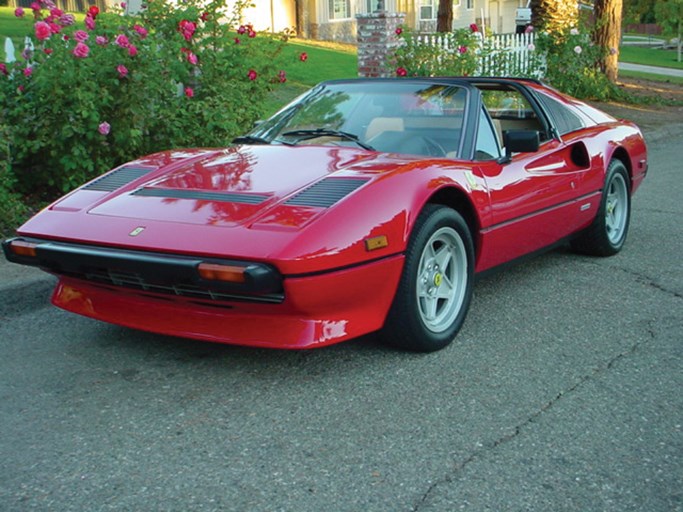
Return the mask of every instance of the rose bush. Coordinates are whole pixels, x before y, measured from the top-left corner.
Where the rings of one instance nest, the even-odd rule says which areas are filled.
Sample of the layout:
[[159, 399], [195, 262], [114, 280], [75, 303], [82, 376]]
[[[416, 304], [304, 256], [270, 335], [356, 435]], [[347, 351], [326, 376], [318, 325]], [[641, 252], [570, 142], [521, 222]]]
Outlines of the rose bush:
[[238, 0], [233, 10], [226, 12], [225, 0], [190, 0], [172, 4], [167, 0], [150, 0], [139, 16], [123, 16], [119, 13], [102, 13], [91, 7], [85, 18], [85, 30], [72, 26], [73, 19], [58, 10], [50, 0], [42, 0], [32, 6], [34, 50], [0, 71], [0, 119], [12, 130], [7, 133], [8, 160], [20, 192], [47, 196], [66, 191], [119, 164], [144, 154], [174, 147], [203, 146], [225, 146], [236, 135], [247, 131], [261, 114], [262, 101], [272, 86], [283, 81], [281, 53], [286, 37], [258, 33], [249, 25], [240, 25], [242, 11], [251, 2]]
[[536, 40], [537, 51], [545, 56], [544, 80], [562, 92], [581, 99], [594, 99], [598, 100], [625, 99], [625, 94], [616, 85], [609, 81], [604, 73], [600, 70], [599, 63], [601, 55], [608, 50], [592, 44], [588, 28], [572, 28], [557, 32], [542, 31], [538, 34]]
[[477, 25], [466, 29], [459, 29], [454, 32], [432, 35], [428, 41], [425, 36], [419, 36], [406, 27], [400, 27], [396, 29], [396, 37], [401, 40], [401, 44], [395, 53], [390, 65], [397, 76], [466, 76], [474, 74], [477, 68], [477, 50], [480, 46], [481, 40]]

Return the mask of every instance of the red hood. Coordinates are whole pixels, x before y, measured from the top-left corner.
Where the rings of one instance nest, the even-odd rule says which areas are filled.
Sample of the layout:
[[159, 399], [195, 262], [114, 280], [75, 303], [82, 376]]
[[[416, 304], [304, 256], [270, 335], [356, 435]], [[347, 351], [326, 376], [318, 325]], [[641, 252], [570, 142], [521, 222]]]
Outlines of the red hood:
[[[97, 202], [90, 202], [89, 214], [128, 218], [220, 226], [231, 226], [253, 222], [258, 218], [267, 218], [269, 212], [298, 192], [328, 176], [354, 177], [360, 173], [374, 173], [393, 169], [407, 160], [350, 148], [267, 146], [245, 146], [221, 150], [194, 150], [183, 152], [168, 152], [150, 156], [128, 164], [124, 168], [150, 169], [148, 173]], [[71, 205], [76, 198], [72, 196], [54, 205], [57, 210], [85, 204]]]

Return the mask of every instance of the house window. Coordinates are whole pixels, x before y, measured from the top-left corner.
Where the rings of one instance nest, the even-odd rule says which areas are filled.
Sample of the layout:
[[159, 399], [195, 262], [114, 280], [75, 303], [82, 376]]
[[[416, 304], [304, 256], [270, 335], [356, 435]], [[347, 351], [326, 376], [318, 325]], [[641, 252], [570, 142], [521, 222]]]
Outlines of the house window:
[[329, 19], [332, 20], [347, 19], [351, 17], [350, 0], [329, 0]]
[[435, 6], [437, 0], [420, 0], [419, 8], [420, 10], [420, 20], [432, 20], [436, 18], [436, 4]]
[[469, 11], [470, 10], [474, 8], [474, 0], [466, 0], [466, 7]]

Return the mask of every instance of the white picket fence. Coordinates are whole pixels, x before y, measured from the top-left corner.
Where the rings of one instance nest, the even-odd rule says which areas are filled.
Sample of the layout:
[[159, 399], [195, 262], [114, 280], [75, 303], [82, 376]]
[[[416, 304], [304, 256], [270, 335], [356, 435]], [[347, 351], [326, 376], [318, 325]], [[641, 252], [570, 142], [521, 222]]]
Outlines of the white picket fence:
[[[546, 59], [536, 51], [534, 32], [519, 34], [504, 34], [479, 37], [479, 48], [475, 51], [479, 53], [478, 66], [476, 72], [476, 76], [529, 76], [537, 78], [542, 78]], [[446, 36], [436, 33], [434, 34], [421, 34], [417, 36], [417, 41], [421, 44], [435, 46], [450, 54], [458, 51], [457, 47], [452, 46], [452, 41]]]
[[[17, 60], [16, 56], [16, 52], [14, 44], [11, 38], [7, 37], [4, 43], [4, 51], [5, 55], [3, 59], [0, 59], [0, 62], [11, 63]], [[24, 49], [30, 51], [34, 51], [34, 46], [32, 41], [30, 37], [25, 37]]]

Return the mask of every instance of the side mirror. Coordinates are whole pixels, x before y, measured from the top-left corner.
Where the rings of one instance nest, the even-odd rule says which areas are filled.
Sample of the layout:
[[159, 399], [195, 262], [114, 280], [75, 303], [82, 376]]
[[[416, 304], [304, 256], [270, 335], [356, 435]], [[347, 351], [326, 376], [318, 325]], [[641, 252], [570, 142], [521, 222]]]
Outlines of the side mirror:
[[513, 153], [524, 152], [538, 152], [540, 145], [540, 138], [538, 130], [508, 130], [503, 132], [503, 140], [506, 152], [506, 153], [501, 162], [502, 163], [507, 163], [511, 161], [512, 155]]

